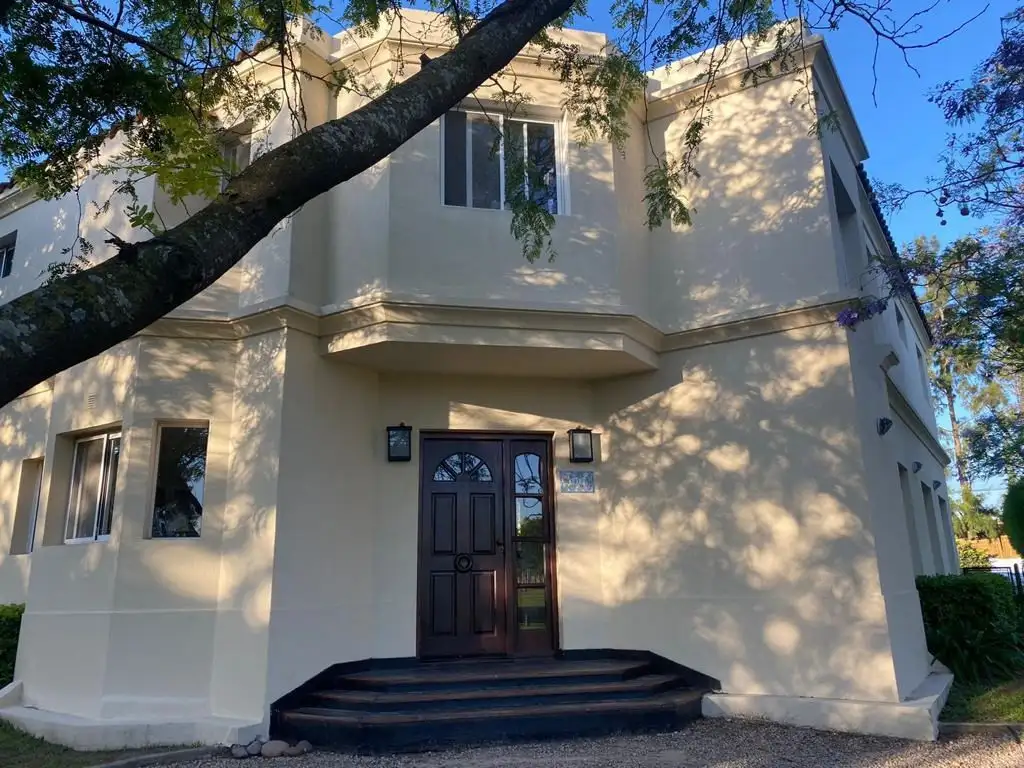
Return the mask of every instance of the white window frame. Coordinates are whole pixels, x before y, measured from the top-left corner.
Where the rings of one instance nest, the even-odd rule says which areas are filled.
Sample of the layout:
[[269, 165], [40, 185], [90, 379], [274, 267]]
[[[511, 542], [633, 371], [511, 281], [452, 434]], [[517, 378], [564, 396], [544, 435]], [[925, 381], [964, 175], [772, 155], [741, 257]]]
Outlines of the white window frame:
[[[488, 115], [485, 111], [461, 108], [454, 108], [450, 112], [460, 112], [467, 115], [465, 145], [466, 205], [452, 205], [445, 202], [445, 133], [448, 129], [446, 119], [442, 116], [440, 138], [440, 199], [442, 206], [448, 208], [481, 211], [506, 211], [505, 178], [505, 167], [504, 114]], [[469, 115], [478, 116], [497, 121], [500, 138], [499, 147], [499, 179], [500, 199], [499, 208], [477, 208], [471, 205], [472, 197], [472, 146]], [[554, 216], [568, 216], [569, 210], [567, 148], [564, 138], [565, 134], [565, 119], [521, 116], [517, 115], [509, 118], [515, 122], [549, 125], [554, 129], [557, 212]], [[527, 150], [524, 134], [524, 156]]]
[[[101, 506], [104, 500], [103, 490], [105, 486], [104, 479], [108, 470], [107, 461], [107, 443], [115, 438], [122, 439], [122, 433], [120, 429], [114, 431], [91, 435], [77, 439], [74, 444], [72, 465], [67, 506], [64, 524], [64, 544], [73, 544], [109, 541], [109, 533], [99, 535], [98, 530], [101, 518], [97, 508], [94, 520], [93, 535], [89, 537], [68, 538], [69, 524], [72, 513], [72, 509], [76, 506], [75, 479], [79, 461], [79, 445], [96, 440], [103, 440], [99, 478], [100, 486], [100, 492], [97, 497], [97, 504]], [[77, 524], [71, 528], [72, 532], [77, 528]], [[117, 477], [113, 478], [115, 489]], [[82, 489], [78, 488], [79, 497]], [[112, 519], [113, 507], [110, 511]]]

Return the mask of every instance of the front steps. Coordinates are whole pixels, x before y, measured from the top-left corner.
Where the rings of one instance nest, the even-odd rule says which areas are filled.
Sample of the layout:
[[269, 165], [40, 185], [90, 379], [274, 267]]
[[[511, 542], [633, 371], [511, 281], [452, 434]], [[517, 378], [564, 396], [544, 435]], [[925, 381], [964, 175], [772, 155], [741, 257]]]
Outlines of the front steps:
[[701, 716], [701, 698], [714, 681], [648, 653], [579, 652], [558, 659], [482, 659], [435, 662], [366, 661], [332, 667], [272, 706], [272, 737], [295, 740], [306, 739], [318, 747], [371, 752], [417, 751], [453, 745], [674, 729]]

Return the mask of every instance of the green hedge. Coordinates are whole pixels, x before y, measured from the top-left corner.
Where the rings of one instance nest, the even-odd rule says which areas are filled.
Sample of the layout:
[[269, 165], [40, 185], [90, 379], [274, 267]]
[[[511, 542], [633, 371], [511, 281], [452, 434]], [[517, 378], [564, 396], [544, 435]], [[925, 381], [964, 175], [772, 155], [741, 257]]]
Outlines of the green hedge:
[[1024, 646], [1019, 633], [1020, 615], [1010, 582], [1001, 576], [987, 573], [973, 573], [962, 575], [918, 576], [917, 580], [928, 647], [931, 653], [950, 669], [961, 682], [995, 681], [1011, 676], [1024, 665]]
[[13, 679], [19, 635], [24, 606], [19, 604], [11, 604], [7, 605], [0, 605], [0, 687], [7, 685]]

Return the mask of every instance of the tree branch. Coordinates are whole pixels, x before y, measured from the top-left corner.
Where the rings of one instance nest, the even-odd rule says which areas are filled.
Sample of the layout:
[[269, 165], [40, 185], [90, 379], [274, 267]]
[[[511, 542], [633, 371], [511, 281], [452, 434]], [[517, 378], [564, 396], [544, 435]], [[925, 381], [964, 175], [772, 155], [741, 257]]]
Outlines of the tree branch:
[[[136, 45], [184, 68], [189, 68], [181, 59], [173, 55], [146, 39], [125, 31], [114, 25], [56, 0], [36, 0], [42, 4], [47, 5], [91, 26], [102, 29], [127, 42]], [[0, 6], [0, 13], [2, 13], [2, 6]], [[0, 0], [1, 3], [7, 0]]]
[[310, 200], [374, 165], [472, 93], [494, 72], [507, 65], [538, 32], [571, 8], [573, 0], [508, 0], [489, 12], [453, 49], [357, 111], [315, 127], [262, 156], [229, 183], [227, 190], [200, 212], [164, 234], [120, 249], [115, 256], [88, 270], [51, 282], [0, 306], [0, 407], [36, 384], [133, 336], [213, 283], [272, 231], [278, 222]]

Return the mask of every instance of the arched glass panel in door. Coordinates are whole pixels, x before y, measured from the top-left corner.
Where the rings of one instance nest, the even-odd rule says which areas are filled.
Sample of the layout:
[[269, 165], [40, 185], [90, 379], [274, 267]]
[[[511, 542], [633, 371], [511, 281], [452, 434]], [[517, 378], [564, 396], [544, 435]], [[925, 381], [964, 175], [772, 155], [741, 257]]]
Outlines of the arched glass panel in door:
[[474, 482], [493, 482], [493, 477], [490, 469], [484, 461], [474, 454], [467, 452], [458, 452], [450, 455], [441, 461], [434, 470], [433, 480], [437, 482], [455, 482], [459, 480]]

